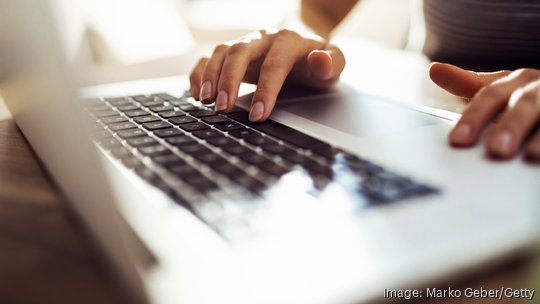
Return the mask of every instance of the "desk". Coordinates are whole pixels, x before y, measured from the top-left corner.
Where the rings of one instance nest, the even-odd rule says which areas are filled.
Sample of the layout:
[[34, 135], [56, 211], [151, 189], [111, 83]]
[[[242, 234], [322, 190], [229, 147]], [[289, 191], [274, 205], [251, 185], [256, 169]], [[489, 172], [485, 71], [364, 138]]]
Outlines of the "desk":
[[111, 286], [104, 264], [85, 231], [40, 165], [35, 155], [11, 118], [0, 120], [0, 303], [120, 303], [117, 293]]
[[[97, 252], [88, 235], [43, 170], [29, 146], [2, 105], [0, 105], [0, 163], [0, 303], [123, 303], [118, 290], [113, 287], [107, 268]], [[531, 259], [518, 259], [492, 270], [450, 282], [441, 282], [440, 287], [454, 286], [461, 289], [482, 287], [496, 289], [502, 286], [516, 288], [532, 287], [527, 281], [532, 264]], [[454, 299], [435, 301], [441, 303], [492, 303], [492, 300]], [[497, 303], [513, 303], [516, 301], [506, 300]], [[425, 301], [422, 303], [433, 303], [434, 301]], [[454, 105], [460, 106], [455, 100]]]

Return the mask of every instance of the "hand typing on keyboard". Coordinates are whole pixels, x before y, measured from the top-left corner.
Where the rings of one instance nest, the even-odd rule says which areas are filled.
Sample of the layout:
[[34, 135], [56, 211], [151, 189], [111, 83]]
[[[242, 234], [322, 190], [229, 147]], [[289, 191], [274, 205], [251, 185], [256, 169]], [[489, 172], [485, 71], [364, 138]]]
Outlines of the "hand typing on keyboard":
[[449, 140], [452, 145], [460, 147], [469, 147], [475, 145], [491, 122], [499, 117], [499, 121], [487, 137], [485, 144], [488, 155], [494, 158], [505, 159], [511, 159], [521, 150], [528, 161], [540, 163], [540, 70], [534, 69], [520, 69], [513, 71], [502, 71], [490, 73], [479, 73], [465, 70], [449, 64], [434, 63], [430, 69], [430, 76], [434, 82], [451, 93], [464, 98], [470, 98], [470, 103], [460, 120], [449, 136]]
[[337, 47], [328, 44], [322, 37], [315, 35], [306, 38], [295, 32], [288, 30], [270, 31], [263, 30], [217, 46], [210, 58], [202, 57], [190, 75], [191, 95], [205, 104], [215, 102], [215, 110], [222, 113], [230, 111], [235, 104], [241, 82], [257, 84], [257, 88], [252, 101], [249, 117], [251, 121], [265, 121], [271, 113], [280, 89], [284, 84], [293, 83], [319, 88], [324, 88], [328, 87], [337, 81], [345, 65], [344, 55]]

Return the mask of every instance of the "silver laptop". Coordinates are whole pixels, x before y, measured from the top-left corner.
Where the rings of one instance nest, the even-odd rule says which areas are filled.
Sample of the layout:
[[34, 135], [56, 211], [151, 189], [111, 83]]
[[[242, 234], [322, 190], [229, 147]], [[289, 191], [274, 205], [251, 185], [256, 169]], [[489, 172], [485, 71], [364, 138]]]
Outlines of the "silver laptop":
[[459, 151], [449, 147], [445, 139], [453, 121], [354, 90], [341, 84], [331, 91], [317, 94], [283, 95], [269, 122], [252, 125], [241, 106], [249, 97], [245, 97], [229, 115], [219, 115], [184, 94], [187, 84], [184, 77], [83, 89], [76, 86], [77, 71], [66, 64], [47, 1], [29, 0], [14, 1], [2, 0], [0, 4], [0, 92], [20, 129], [111, 260], [134, 302], [158, 303], [357, 303], [381, 299], [405, 289], [444, 285], [446, 279], [466, 274], [529, 249], [536, 236], [537, 208], [540, 198], [540, 170], [517, 159], [509, 162], [493, 162], [485, 159], [481, 147]]

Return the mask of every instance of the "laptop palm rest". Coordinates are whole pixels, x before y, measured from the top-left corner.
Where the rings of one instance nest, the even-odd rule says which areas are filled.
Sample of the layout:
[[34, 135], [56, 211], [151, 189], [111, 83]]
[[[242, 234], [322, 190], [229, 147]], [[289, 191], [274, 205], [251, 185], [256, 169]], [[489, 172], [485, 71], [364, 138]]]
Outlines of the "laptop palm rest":
[[[316, 91], [303, 88], [286, 88], [280, 93], [276, 107], [278, 109], [357, 137], [371, 137], [398, 133], [404, 130], [443, 123], [441, 119], [437, 117], [383, 98], [360, 93], [344, 84], [340, 84], [329, 91]], [[249, 109], [253, 94], [248, 94], [239, 97], [238, 103], [241, 108]]]

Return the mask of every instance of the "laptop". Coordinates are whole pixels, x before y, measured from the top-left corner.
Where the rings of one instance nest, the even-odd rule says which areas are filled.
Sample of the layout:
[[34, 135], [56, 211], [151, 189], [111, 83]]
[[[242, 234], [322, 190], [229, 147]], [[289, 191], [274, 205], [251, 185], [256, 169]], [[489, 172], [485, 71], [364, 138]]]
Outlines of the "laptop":
[[20, 129], [112, 264], [134, 303], [362, 303], [407, 294], [402, 291], [438, 285], [530, 250], [537, 235], [537, 207], [540, 200], [540, 170], [517, 159], [505, 163], [485, 160], [481, 147], [459, 151], [448, 146], [446, 137], [454, 122], [419, 108], [412, 108], [375, 96], [367, 95], [343, 84], [329, 91], [316, 93], [286, 91], [268, 123], [249, 123], [245, 106], [250, 94], [240, 98], [239, 106], [224, 116], [188, 97], [185, 77], [81, 88], [77, 84], [77, 70], [67, 65], [47, 1], [30, 0], [12, 1], [0, 1], [0, 92]]

